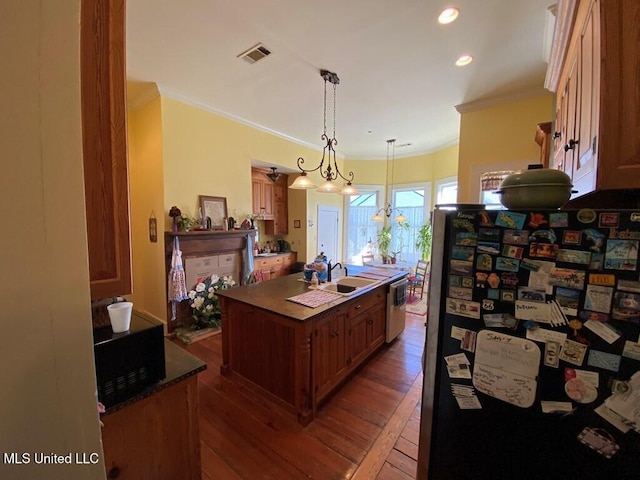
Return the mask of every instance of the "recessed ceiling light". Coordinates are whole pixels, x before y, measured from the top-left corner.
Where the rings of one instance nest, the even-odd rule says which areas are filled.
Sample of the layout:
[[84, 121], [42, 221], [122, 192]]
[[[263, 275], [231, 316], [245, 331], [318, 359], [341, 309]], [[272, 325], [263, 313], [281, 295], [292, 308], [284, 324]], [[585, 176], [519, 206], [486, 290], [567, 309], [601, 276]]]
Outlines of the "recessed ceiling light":
[[474, 58], [470, 55], [462, 55], [455, 61], [456, 66], [464, 66], [470, 64]]
[[456, 7], [447, 7], [441, 11], [438, 17], [438, 22], [441, 24], [448, 24], [454, 21], [458, 17], [459, 11]]

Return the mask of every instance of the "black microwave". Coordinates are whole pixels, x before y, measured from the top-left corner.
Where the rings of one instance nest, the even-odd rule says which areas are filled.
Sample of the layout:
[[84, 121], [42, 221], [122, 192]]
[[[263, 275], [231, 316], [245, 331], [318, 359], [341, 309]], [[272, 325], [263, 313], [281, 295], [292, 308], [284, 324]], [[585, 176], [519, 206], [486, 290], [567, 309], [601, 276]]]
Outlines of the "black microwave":
[[144, 317], [134, 311], [132, 314], [130, 330], [118, 334], [113, 332], [110, 325], [94, 329], [93, 333], [98, 399], [107, 409], [142, 392], [147, 388], [165, 378], [166, 374], [165, 364], [164, 329], [161, 322]]

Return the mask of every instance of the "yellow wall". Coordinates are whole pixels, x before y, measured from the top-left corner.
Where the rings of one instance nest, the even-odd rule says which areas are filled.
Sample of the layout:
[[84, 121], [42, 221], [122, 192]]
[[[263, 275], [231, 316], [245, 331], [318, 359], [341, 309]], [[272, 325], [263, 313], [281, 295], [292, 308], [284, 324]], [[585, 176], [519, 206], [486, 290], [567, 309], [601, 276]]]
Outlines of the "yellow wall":
[[528, 163], [539, 163], [540, 149], [534, 140], [536, 124], [549, 121], [553, 118], [552, 94], [548, 94], [461, 114], [460, 126], [460, 140], [458, 174], [458, 203], [474, 203], [479, 201], [479, 175], [485, 171], [516, 169], [526, 168]]
[[[129, 113], [129, 141], [132, 225], [132, 242], [134, 277], [134, 293], [131, 298], [139, 309], [166, 321], [166, 282], [163, 247], [163, 231], [171, 229], [170, 208], [176, 204], [185, 215], [196, 216], [198, 212], [198, 195], [227, 197], [228, 215], [241, 221], [252, 210], [251, 169], [252, 163], [265, 163], [279, 167], [285, 173], [297, 172], [296, 160], [300, 157], [306, 158], [306, 166], [314, 168], [320, 161], [322, 152], [264, 132], [202, 109], [162, 96], [139, 109]], [[343, 196], [289, 189], [289, 235], [283, 236], [298, 253], [298, 261], [312, 260], [316, 254], [318, 205], [331, 205], [343, 209]], [[158, 220], [159, 244], [150, 243], [148, 237], [148, 219], [152, 209]], [[318, 186], [322, 180], [318, 172], [309, 175]], [[294, 220], [300, 220], [300, 229], [293, 228]], [[274, 238], [261, 234], [261, 242]], [[257, 225], [264, 233], [264, 224], [258, 220]], [[289, 183], [297, 176], [291, 173]]]
[[[161, 102], [158, 96], [147, 104], [129, 113], [128, 122], [128, 130], [131, 236], [133, 271], [133, 293], [130, 298], [137, 310], [144, 312], [164, 321], [166, 317], [166, 283], [157, 279], [165, 279], [164, 231], [164, 175], [162, 141]], [[152, 213], [156, 216], [157, 228], [157, 243], [151, 242], [149, 236], [149, 219]]]
[[[390, 185], [414, 184], [416, 183], [431, 182], [431, 190], [432, 198], [431, 205], [435, 205], [435, 182], [448, 177], [456, 176], [458, 169], [458, 143], [436, 152], [416, 156], [397, 158], [387, 166], [386, 160], [346, 160], [345, 168], [353, 170], [356, 176], [356, 184], [385, 186], [387, 175]], [[393, 162], [393, 172], [390, 166]]]
[[[3, 166], [0, 178], [0, 201], [6, 214], [0, 243], [0, 262], [3, 274], [0, 278], [1, 313], [0, 362], [0, 422], [2, 452], [35, 453], [102, 452], [98, 417], [93, 349], [84, 200], [80, 101], [79, 28], [80, 0], [50, 0], [45, 2], [27, 1], [2, 2], [0, 18], [0, 29], [5, 40], [0, 43], [0, 55], [5, 73], [0, 79], [3, 98], [0, 110], [0, 138]], [[31, 478], [96, 480], [104, 478], [104, 465], [9, 465], [1, 461], [0, 478], [10, 480]]]

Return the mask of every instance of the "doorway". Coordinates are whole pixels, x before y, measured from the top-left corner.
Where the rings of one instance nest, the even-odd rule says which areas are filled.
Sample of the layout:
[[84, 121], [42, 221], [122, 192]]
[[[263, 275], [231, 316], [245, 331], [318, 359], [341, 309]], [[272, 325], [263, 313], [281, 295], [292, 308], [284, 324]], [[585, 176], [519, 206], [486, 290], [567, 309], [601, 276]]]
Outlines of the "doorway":
[[340, 218], [340, 210], [336, 207], [318, 205], [317, 241], [317, 254], [324, 252], [328, 260], [334, 263], [342, 260], [339, 256], [338, 245]]

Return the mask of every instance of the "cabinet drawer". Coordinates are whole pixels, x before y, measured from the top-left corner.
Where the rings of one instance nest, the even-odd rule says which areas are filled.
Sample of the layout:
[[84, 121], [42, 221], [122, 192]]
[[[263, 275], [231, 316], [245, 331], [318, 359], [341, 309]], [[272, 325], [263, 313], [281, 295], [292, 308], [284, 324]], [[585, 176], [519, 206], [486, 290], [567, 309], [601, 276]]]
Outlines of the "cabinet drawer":
[[354, 300], [349, 306], [349, 311], [348, 315], [350, 319], [364, 312], [370, 308], [377, 305], [384, 304], [385, 298], [384, 292], [384, 288], [379, 288], [371, 292], [366, 294]]
[[274, 264], [274, 262], [270, 259], [257, 259], [255, 260], [254, 261], [254, 265], [256, 269], [268, 268], [270, 266]]

